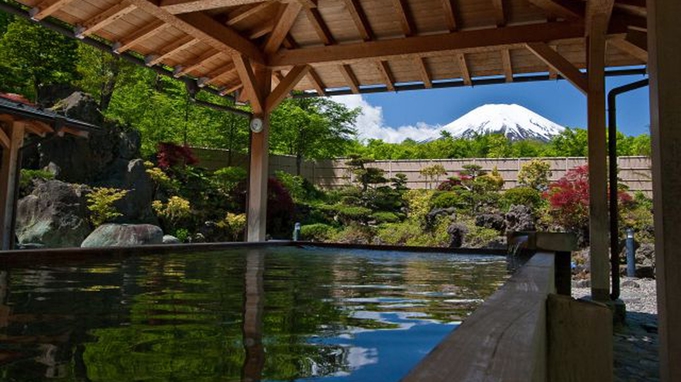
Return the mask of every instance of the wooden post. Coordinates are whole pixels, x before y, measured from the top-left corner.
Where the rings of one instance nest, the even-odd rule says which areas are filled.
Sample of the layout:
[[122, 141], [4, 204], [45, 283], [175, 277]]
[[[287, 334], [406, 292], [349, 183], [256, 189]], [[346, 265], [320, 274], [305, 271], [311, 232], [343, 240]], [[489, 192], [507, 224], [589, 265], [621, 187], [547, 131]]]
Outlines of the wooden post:
[[650, 101], [654, 208], [655, 228], [656, 277], [657, 287], [659, 335], [660, 345], [660, 375], [662, 382], [681, 381], [681, 307], [681, 202], [681, 183], [679, 173], [681, 166], [681, 129], [681, 71], [681, 52], [678, 48], [678, 39], [681, 34], [681, 24], [678, 20], [678, 16], [681, 12], [681, 3], [677, 0], [648, 0], [648, 35], [650, 86]]
[[608, 232], [607, 181], [606, 134], [605, 78], [604, 74], [605, 62], [605, 35], [607, 28], [607, 15], [593, 15], [587, 41], [587, 51], [589, 92], [587, 96], [588, 124], [588, 149], [590, 212], [590, 268], [592, 298], [597, 301], [609, 301], [609, 283]]
[[16, 178], [17, 162], [19, 154], [19, 150], [23, 143], [24, 131], [24, 123], [14, 121], [0, 128], [2, 134], [4, 134], [8, 139], [3, 141], [10, 144], [6, 147], [3, 143], [2, 159], [0, 171], [0, 234], [1, 250], [6, 250], [10, 249], [14, 239], [11, 225], [13, 213], [15, 207], [14, 200], [16, 184], [15, 183]]

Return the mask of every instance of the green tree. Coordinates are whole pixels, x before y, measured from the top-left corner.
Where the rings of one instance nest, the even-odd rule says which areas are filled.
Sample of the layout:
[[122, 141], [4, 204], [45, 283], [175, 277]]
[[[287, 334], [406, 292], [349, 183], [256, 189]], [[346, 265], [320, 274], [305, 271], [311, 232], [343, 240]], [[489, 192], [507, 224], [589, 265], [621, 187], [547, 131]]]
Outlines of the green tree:
[[521, 186], [529, 187], [539, 191], [543, 191], [547, 189], [549, 184], [549, 179], [552, 173], [550, 163], [539, 159], [535, 159], [522, 165], [518, 175], [518, 181]]
[[77, 71], [80, 77], [75, 83], [78, 87], [98, 100], [100, 111], [105, 112], [108, 108], [117, 86], [120, 86], [120, 82], [129, 81], [135, 68], [132, 64], [122, 60], [119, 56], [110, 54], [85, 44], [78, 44], [78, 51]]

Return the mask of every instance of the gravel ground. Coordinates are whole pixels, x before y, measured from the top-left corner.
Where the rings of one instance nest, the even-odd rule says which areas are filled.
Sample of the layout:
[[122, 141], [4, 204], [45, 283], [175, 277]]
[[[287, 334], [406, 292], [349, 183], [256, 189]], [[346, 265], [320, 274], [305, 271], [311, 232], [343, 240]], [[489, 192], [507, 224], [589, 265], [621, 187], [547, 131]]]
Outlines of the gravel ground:
[[[614, 326], [614, 357], [615, 381], [630, 382], [659, 381], [659, 367], [657, 323], [656, 288], [655, 279], [641, 279], [622, 277], [621, 282], [621, 299], [625, 302], [627, 314], [625, 324]], [[572, 286], [573, 297], [578, 298], [590, 295], [590, 288]]]

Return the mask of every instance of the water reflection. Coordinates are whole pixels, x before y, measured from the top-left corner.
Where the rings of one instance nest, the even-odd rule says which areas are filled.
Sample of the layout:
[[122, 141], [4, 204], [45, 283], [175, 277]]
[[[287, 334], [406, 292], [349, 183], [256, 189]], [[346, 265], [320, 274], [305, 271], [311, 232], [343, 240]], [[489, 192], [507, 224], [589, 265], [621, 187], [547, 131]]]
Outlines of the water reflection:
[[228, 380], [256, 381], [263, 380], [398, 380], [450, 331], [502, 283], [506, 275], [504, 258], [389, 252], [280, 248], [263, 250], [131, 257], [116, 262], [94, 259], [65, 264], [0, 265], [0, 381], [74, 380], [83, 381], [172, 380], [177, 381]]

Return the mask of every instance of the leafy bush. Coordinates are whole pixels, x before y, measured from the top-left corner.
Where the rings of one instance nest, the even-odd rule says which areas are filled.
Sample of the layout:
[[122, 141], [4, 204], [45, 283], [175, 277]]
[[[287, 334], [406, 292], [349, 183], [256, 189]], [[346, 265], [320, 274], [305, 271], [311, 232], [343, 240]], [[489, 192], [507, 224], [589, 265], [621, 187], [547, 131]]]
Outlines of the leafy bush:
[[423, 167], [419, 172], [426, 180], [427, 188], [432, 188], [432, 184], [433, 182], [437, 183], [439, 181], [439, 177], [447, 174], [445, 168], [440, 164], [437, 164], [429, 166]]
[[461, 178], [453, 176], [455, 177], [449, 177], [449, 178], [438, 185], [437, 190], [442, 191], [452, 191], [456, 189], [461, 188], [462, 184]]
[[386, 224], [378, 228], [377, 237], [379, 242], [384, 245], [405, 245], [416, 237], [423, 235], [423, 232], [419, 225], [413, 223], [408, 221], [409, 222]]
[[188, 241], [190, 235], [189, 230], [188, 230], [184, 228], [180, 228], [176, 230], [175, 229], [174, 235], [180, 242], [184, 243]]
[[378, 211], [380, 212], [375, 212], [369, 217], [374, 220], [379, 224], [384, 223], [395, 223], [400, 221], [402, 219], [396, 213], [384, 211]]
[[475, 226], [475, 224], [466, 224], [469, 230], [465, 237], [463, 246], [470, 248], [481, 248], [486, 247], [488, 243], [499, 236], [499, 232], [493, 229], [482, 227]]
[[158, 166], [163, 169], [168, 169], [173, 167], [198, 164], [198, 160], [194, 155], [191, 149], [187, 146], [181, 146], [167, 142], [159, 142], [157, 149], [157, 154]]
[[152, 201], [152, 208], [158, 215], [158, 216], [163, 218], [174, 224], [189, 216], [191, 212], [191, 205], [189, 201], [177, 196], [172, 196], [165, 204], [158, 200]]
[[247, 177], [247, 171], [240, 167], [225, 167], [215, 171], [212, 177], [214, 181], [222, 191], [228, 193], [232, 191], [239, 183], [239, 182], [246, 181]]
[[370, 216], [372, 212], [371, 209], [363, 207], [357, 206], [353, 206], [337, 205], [336, 208], [337, 215], [339, 220], [346, 224], [349, 224], [353, 222], [358, 223], [366, 223]]
[[331, 239], [331, 241], [339, 243], [356, 244], [372, 244], [375, 234], [375, 228], [354, 223], [350, 223], [343, 229], [337, 232]]
[[505, 191], [502, 196], [502, 204], [507, 208], [513, 205], [523, 205], [529, 207], [534, 210], [538, 209], [543, 201], [541, 194], [539, 191], [533, 188], [524, 186], [525, 187], [518, 187], [511, 189]]
[[240, 214], [228, 213], [223, 220], [217, 222], [217, 227], [225, 231], [230, 240], [235, 241], [243, 241], [239, 239], [243, 237], [247, 222], [246, 214]]
[[301, 226], [301, 239], [308, 241], [322, 242], [327, 241], [335, 235], [337, 231], [333, 226], [320, 223], [315, 224], [305, 225]]
[[20, 175], [19, 186], [20, 187], [19, 191], [20, 197], [26, 195], [31, 192], [30, 188], [31, 189], [33, 185], [33, 181], [37, 179], [45, 180], [49, 180], [54, 179], [54, 174], [48, 171], [42, 170], [21, 169]]
[[428, 190], [409, 190], [404, 193], [403, 198], [405, 202], [410, 218], [411, 219], [419, 224], [425, 223], [425, 218], [430, 210], [430, 201], [435, 192]]
[[124, 197], [130, 191], [112, 188], [99, 187], [93, 189], [93, 191], [86, 196], [90, 213], [90, 220], [93, 226], [97, 227], [118, 217], [123, 215], [115, 209], [114, 203]]
[[432, 208], [451, 208], [449, 207], [461, 208], [465, 205], [465, 201], [461, 197], [459, 193], [453, 191], [449, 191], [436, 194], [431, 201]]
[[179, 189], [179, 185], [177, 181], [169, 177], [161, 168], [157, 167], [150, 161], [145, 161], [144, 164], [146, 168], [146, 172], [154, 183], [157, 190], [162, 189], [165, 191], [170, 191], [175, 192]]
[[494, 191], [498, 191], [503, 188], [504, 180], [498, 170], [496, 165], [491, 172], [487, 174], [481, 176], [476, 179], [476, 183], [484, 184], [484, 186], [487, 190]]
[[544, 193], [544, 197], [549, 203], [549, 213], [554, 223], [560, 225], [565, 229], [578, 233], [584, 233], [588, 230], [589, 212], [589, 190], [588, 167], [585, 165], [571, 169], [561, 178], [550, 185], [548, 190]]
[[539, 191], [543, 191], [547, 189], [549, 184], [549, 179], [552, 173], [550, 163], [539, 159], [534, 159], [529, 162], [522, 165], [518, 175], [518, 180], [519, 184]]

